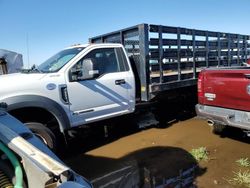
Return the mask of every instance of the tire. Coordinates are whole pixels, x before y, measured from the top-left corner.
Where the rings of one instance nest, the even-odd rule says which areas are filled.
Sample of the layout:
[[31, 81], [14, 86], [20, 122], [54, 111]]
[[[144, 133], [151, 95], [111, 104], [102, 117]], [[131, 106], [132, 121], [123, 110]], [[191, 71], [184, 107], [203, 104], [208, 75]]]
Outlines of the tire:
[[212, 131], [214, 134], [221, 134], [223, 131], [225, 127], [225, 125], [218, 124], [214, 124], [212, 128], [213, 128]]
[[40, 123], [36, 122], [29, 122], [24, 124], [40, 139], [48, 148], [55, 152], [56, 150], [56, 138], [53, 132], [48, 128], [44, 125]]

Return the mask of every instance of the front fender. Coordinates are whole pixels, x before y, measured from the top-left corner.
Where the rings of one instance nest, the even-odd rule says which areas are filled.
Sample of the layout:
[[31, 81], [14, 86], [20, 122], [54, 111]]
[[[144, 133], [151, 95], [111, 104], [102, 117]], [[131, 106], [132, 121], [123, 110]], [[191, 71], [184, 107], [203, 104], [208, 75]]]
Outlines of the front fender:
[[8, 111], [10, 111], [27, 107], [36, 107], [44, 109], [51, 113], [57, 120], [59, 124], [60, 129], [62, 132], [66, 129], [69, 129], [70, 127], [70, 122], [67, 114], [63, 107], [61, 106], [56, 102], [46, 97], [34, 95], [24, 95], [20, 96], [17, 96], [6, 98], [0, 102], [3, 102], [7, 104], [8, 105], [7, 110]]

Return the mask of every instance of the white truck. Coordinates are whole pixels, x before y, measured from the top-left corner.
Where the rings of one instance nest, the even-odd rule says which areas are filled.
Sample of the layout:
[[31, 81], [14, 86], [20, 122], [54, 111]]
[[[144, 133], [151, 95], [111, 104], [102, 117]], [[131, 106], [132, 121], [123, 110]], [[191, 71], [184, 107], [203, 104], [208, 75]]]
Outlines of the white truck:
[[[184, 28], [143, 24], [90, 39], [90, 44], [73, 46], [61, 51], [37, 67], [15, 74], [0, 76], [0, 102], [5, 102], [8, 106], [7, 111], [26, 125], [52, 149], [56, 148], [57, 133], [61, 133], [67, 138], [72, 129], [95, 122], [132, 113], [136, 110], [142, 109], [144, 114], [155, 112], [157, 108], [163, 104], [162, 100], [179, 99], [189, 101], [188, 96], [195, 97], [197, 76], [202, 67], [218, 65], [218, 53], [209, 56], [207, 49], [208, 44], [218, 45], [214, 40], [214, 36], [219, 36], [217, 32], [211, 32]], [[195, 39], [210, 35], [213, 36], [211, 42], [207, 36], [205, 41]], [[244, 56], [240, 56], [236, 63], [242, 63]], [[170, 110], [162, 112], [164, 118]], [[246, 36], [242, 36], [242, 40], [247, 40]], [[245, 50], [239, 46], [238, 51]], [[170, 32], [172, 38], [167, 37]], [[174, 34], [176, 38], [172, 39]], [[168, 105], [163, 107], [167, 109]]]
[[123, 47], [121, 44], [102, 44], [92, 45], [74, 46], [61, 51], [36, 68], [20, 73], [5, 75], [1, 75], [0, 80], [1, 89], [0, 91], [1, 101], [8, 105], [8, 111], [14, 116], [23, 122], [52, 149], [55, 147], [56, 139], [54, 130], [58, 128], [63, 132], [68, 129], [89, 123], [133, 112], [135, 108], [135, 83], [133, 73]]

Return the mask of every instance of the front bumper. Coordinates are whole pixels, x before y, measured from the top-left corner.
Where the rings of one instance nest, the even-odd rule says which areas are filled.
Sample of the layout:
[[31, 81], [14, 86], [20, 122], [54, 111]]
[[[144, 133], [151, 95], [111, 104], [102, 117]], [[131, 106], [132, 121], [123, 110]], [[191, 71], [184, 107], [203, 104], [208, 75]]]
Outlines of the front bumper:
[[218, 124], [220, 124], [235, 127], [246, 130], [250, 131], [250, 112], [224, 108], [219, 107], [209, 106], [197, 104], [196, 106], [196, 110], [197, 116], [207, 120], [211, 120]]

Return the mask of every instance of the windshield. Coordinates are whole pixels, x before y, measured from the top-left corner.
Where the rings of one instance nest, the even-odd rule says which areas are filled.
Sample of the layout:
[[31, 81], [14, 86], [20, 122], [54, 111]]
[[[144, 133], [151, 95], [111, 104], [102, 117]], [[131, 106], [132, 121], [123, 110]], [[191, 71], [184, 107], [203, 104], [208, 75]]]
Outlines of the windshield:
[[78, 48], [64, 49], [66, 50], [61, 51], [53, 56], [37, 67], [39, 71], [46, 73], [55, 72], [59, 71], [62, 67], [66, 64], [74, 57], [85, 48], [81, 47], [80, 47]]

